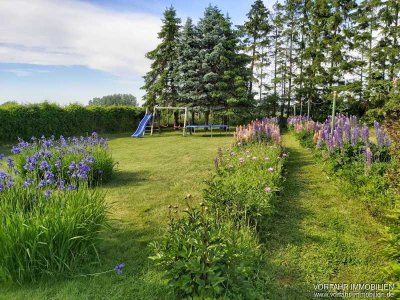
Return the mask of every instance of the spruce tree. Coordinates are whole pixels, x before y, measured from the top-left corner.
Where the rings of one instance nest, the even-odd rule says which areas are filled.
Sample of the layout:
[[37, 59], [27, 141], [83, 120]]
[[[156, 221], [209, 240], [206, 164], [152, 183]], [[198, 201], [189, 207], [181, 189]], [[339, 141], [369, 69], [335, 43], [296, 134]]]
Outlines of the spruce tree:
[[168, 105], [175, 105], [178, 98], [174, 72], [175, 71], [174, 64], [177, 58], [177, 39], [179, 32], [180, 24], [180, 20], [176, 15], [175, 9], [171, 6], [165, 10], [164, 14], [163, 23], [161, 30], [158, 35], [158, 37], [161, 41], [159, 45], [153, 50], [147, 53], [146, 57], [152, 61], [151, 65], [151, 69], [144, 77], [145, 83], [142, 88], [145, 89], [146, 93], [144, 97], [145, 106], [151, 107], [157, 104]]
[[232, 31], [232, 26], [230, 20], [222, 15], [219, 9], [210, 5], [205, 11], [204, 16], [199, 22], [198, 27], [200, 37], [199, 42], [200, 49], [199, 56], [201, 63], [201, 67], [198, 71], [199, 79], [198, 103], [206, 109], [206, 121], [208, 124], [210, 110], [214, 107], [228, 107], [228, 104], [235, 105], [248, 98], [243, 99], [243, 91], [245, 90], [246, 72], [244, 65], [247, 63], [244, 55], [238, 53], [238, 40], [236, 32]]
[[177, 87], [179, 101], [185, 105], [196, 106], [198, 105], [199, 92], [201, 83], [198, 73], [198, 71], [201, 67], [201, 63], [199, 55], [200, 48], [199, 47], [199, 35], [197, 29], [194, 25], [192, 19], [188, 18], [179, 37], [178, 47], [177, 48], [178, 56], [174, 65], [175, 69], [174, 76], [175, 74], [175, 80]]

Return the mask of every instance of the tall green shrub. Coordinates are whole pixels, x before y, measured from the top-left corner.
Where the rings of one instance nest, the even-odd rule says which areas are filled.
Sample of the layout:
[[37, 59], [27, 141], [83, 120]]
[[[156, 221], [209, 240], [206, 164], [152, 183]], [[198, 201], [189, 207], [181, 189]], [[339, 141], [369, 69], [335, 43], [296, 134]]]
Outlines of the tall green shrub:
[[12, 104], [4, 106], [0, 106], [0, 141], [14, 141], [19, 137], [24, 139], [28, 139], [33, 136], [49, 136], [53, 135], [57, 136], [62, 135], [67, 136], [78, 135], [95, 131], [101, 133], [106, 133], [125, 132], [134, 130], [140, 121], [143, 112], [140, 108], [120, 106], [111, 106], [107, 107], [95, 106], [86, 107], [74, 104], [64, 107], [58, 105], [45, 102], [46, 103], [24, 105]]

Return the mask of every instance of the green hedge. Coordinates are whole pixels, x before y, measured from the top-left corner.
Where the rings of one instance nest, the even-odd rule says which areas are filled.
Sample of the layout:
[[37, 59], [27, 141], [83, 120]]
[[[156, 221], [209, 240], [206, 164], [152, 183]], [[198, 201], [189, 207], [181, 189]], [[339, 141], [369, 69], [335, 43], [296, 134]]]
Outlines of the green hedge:
[[57, 136], [62, 135], [66, 136], [79, 135], [95, 131], [99, 133], [111, 133], [133, 131], [140, 121], [143, 115], [143, 110], [135, 107], [117, 106], [94, 106], [86, 107], [75, 104], [63, 107], [56, 104], [44, 103], [39, 104], [21, 105], [13, 105], [0, 106], [0, 141], [14, 141], [19, 137], [25, 139], [35, 136], [48, 136], [53, 135]]

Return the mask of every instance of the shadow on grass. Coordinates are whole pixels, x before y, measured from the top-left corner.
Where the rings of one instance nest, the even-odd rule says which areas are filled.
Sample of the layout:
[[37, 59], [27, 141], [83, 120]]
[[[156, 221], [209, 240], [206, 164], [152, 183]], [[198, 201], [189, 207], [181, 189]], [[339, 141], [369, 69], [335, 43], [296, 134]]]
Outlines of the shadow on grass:
[[[147, 222], [145, 227], [126, 222], [122, 222], [118, 220], [111, 220], [110, 228], [101, 234], [100, 241], [97, 249], [101, 263], [83, 263], [68, 274], [61, 274], [41, 279], [34, 283], [24, 283], [23, 285], [11, 284], [0, 285], [0, 289], [12, 295], [15, 290], [19, 295], [27, 294], [26, 299], [43, 299], [43, 293], [47, 295], [46, 299], [167, 299], [168, 288], [162, 277], [162, 274], [148, 257], [152, 254], [149, 245], [155, 238], [161, 236], [159, 224]], [[123, 274], [119, 275], [115, 273], [114, 266], [124, 262]], [[54, 294], [55, 290], [62, 292]]]
[[148, 177], [150, 173], [149, 171], [143, 170], [139, 172], [124, 170], [116, 170], [111, 179], [104, 187], [107, 188], [126, 186], [135, 186], [143, 184], [148, 178]]
[[[307, 176], [304, 168], [314, 163], [312, 156], [304, 156], [299, 150], [294, 147], [286, 147], [290, 154], [289, 158], [286, 164], [285, 173], [286, 180], [282, 192], [278, 197], [275, 204], [275, 213], [270, 221], [265, 234], [260, 237], [265, 245], [267, 263], [266, 268], [267, 272], [272, 280], [268, 289], [270, 299], [309, 299], [312, 292], [312, 286], [301, 282], [300, 266], [296, 265], [296, 261], [301, 261], [294, 258], [294, 263], [291, 261], [281, 261], [281, 257], [276, 260], [275, 254], [283, 252], [293, 246], [300, 246], [310, 240], [310, 236], [305, 236], [300, 227], [301, 222], [306, 216], [309, 217], [313, 213], [305, 209], [299, 204], [300, 195], [301, 191], [310, 188], [311, 182], [303, 177]], [[296, 255], [300, 256], [300, 252]]]

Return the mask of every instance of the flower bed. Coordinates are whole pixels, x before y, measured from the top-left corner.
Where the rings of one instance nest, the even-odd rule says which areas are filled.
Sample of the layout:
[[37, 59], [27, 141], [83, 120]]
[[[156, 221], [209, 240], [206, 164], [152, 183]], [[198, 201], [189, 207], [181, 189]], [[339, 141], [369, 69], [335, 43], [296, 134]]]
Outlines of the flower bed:
[[313, 120], [302, 117], [293, 117], [288, 119], [289, 126], [295, 133], [297, 138], [301, 141], [303, 137], [307, 135], [307, 142], [301, 143], [313, 146], [316, 151], [315, 153], [323, 159], [325, 163], [325, 168], [330, 174], [334, 174], [344, 178], [347, 185], [345, 190], [350, 193], [356, 195], [363, 200], [366, 205], [374, 215], [380, 215], [384, 209], [393, 207], [394, 203], [393, 190], [390, 186], [388, 181], [385, 177], [385, 173], [391, 165], [390, 145], [391, 141], [378, 122], [374, 122], [375, 139], [376, 143], [371, 141], [369, 126], [361, 123], [355, 116], [346, 116], [339, 114], [335, 118], [335, 123], [332, 133], [332, 120], [329, 116], [324, 123], [314, 122]]
[[231, 148], [218, 151], [215, 161], [216, 172], [209, 183], [204, 195], [204, 203], [200, 203], [200, 208], [193, 208], [189, 202], [185, 217], [176, 220], [177, 207], [170, 207], [170, 219], [169, 230], [161, 243], [152, 243], [155, 254], [152, 258], [164, 269], [175, 297], [180, 298], [233, 298], [256, 299], [264, 297], [261, 293], [265, 287], [265, 279], [262, 275], [262, 248], [258, 238], [258, 228], [268, 222], [273, 210], [273, 200], [282, 183], [281, 173], [286, 154], [281, 150], [279, 128], [275, 120], [264, 119], [253, 122], [247, 126], [237, 128], [235, 136], [236, 142]]
[[11, 280], [21, 282], [27, 280], [34, 280], [40, 277], [72, 270], [80, 261], [97, 258], [96, 245], [99, 231], [105, 226], [107, 213], [104, 194], [98, 190], [90, 189], [90, 185], [100, 183], [104, 175], [110, 177], [113, 167], [113, 162], [105, 140], [99, 139], [96, 134], [88, 138], [54, 139], [33, 139], [31, 143], [20, 141], [12, 150], [14, 158], [1, 155], [0, 186], [0, 254], [0, 280]]
[[54, 137], [47, 139], [43, 137], [39, 139], [33, 138], [28, 142], [20, 140], [18, 144], [12, 147], [12, 152], [14, 156], [16, 172], [21, 176], [27, 179], [34, 177], [37, 179], [42, 178], [45, 172], [51, 172], [57, 176], [61, 184], [70, 183], [70, 179], [78, 178], [86, 180], [92, 185], [96, 185], [106, 182], [111, 178], [114, 166], [114, 163], [106, 140], [94, 133], [86, 138], [82, 137], [78, 138], [74, 137], [65, 139], [62, 135], [59, 140], [55, 140]]

